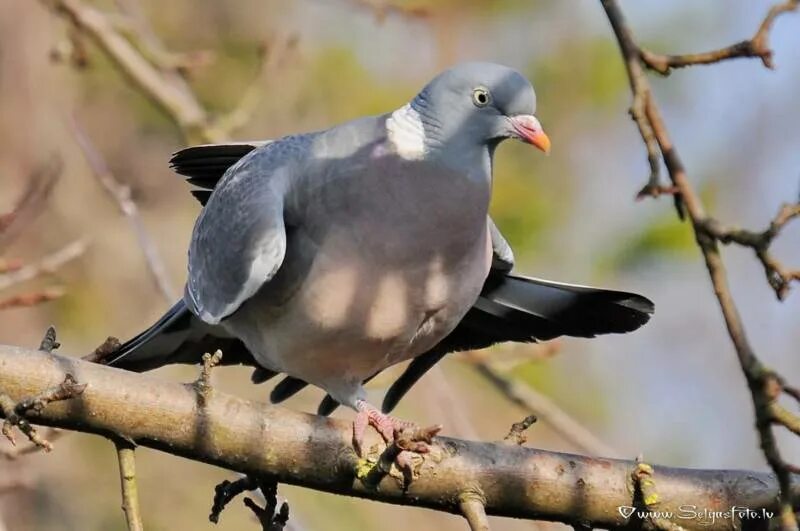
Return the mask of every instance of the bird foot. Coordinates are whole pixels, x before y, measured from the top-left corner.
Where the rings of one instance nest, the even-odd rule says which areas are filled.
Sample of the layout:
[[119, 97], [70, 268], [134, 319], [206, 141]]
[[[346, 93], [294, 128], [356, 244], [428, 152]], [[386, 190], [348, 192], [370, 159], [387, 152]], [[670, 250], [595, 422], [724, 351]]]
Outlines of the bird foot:
[[433, 437], [443, 428], [439, 425], [423, 428], [411, 422], [399, 419], [383, 413], [379, 409], [360, 399], [357, 403], [358, 412], [353, 424], [353, 444], [358, 455], [363, 458], [363, 441], [367, 426], [373, 426], [379, 433], [387, 444], [387, 451], [394, 456], [394, 462], [407, 478], [413, 473], [413, 454], [424, 454], [430, 452], [430, 446]]

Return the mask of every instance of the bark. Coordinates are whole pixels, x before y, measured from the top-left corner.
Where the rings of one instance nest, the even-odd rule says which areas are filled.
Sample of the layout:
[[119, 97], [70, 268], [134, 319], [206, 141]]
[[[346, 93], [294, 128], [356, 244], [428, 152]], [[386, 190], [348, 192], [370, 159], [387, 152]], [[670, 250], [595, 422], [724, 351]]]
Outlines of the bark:
[[[39, 424], [121, 438], [165, 452], [243, 473], [272, 476], [279, 482], [402, 505], [410, 505], [457, 513], [466, 495], [483, 499], [487, 514], [554, 521], [609, 528], [626, 523], [617, 507], [635, 505], [632, 472], [637, 466], [633, 461], [591, 458], [497, 443], [486, 443], [438, 437], [432, 453], [417, 462], [417, 478], [405, 490], [400, 476], [386, 475], [375, 485], [358, 477], [374, 479], [370, 464], [357, 458], [351, 445], [351, 425], [344, 421], [319, 417], [247, 401], [209, 389], [199, 394], [193, 384], [179, 384], [58, 355], [0, 345], [0, 392], [17, 402], [63, 382], [68, 373], [87, 388], [73, 400], [51, 403], [33, 420]], [[650, 491], [657, 493], [657, 510], [677, 512], [682, 505], [692, 505], [700, 511], [729, 511], [733, 506], [777, 510], [778, 488], [774, 475], [750, 471], [680, 469], [654, 466]], [[733, 529], [733, 519], [717, 518], [713, 522], [696, 519], [675, 520], [685, 528]], [[379, 446], [377, 435], [369, 433], [365, 447]], [[795, 478], [793, 488], [796, 503], [800, 489]]]

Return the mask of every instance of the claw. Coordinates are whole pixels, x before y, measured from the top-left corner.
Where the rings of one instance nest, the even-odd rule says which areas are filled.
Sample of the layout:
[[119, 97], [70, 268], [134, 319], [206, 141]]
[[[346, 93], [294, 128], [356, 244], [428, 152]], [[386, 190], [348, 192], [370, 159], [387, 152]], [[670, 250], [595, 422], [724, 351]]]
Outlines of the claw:
[[407, 485], [414, 476], [413, 455], [430, 453], [432, 440], [443, 428], [439, 425], [422, 428], [413, 423], [395, 418], [383, 413], [373, 406], [364, 401], [358, 401], [357, 406], [358, 412], [353, 425], [353, 444], [358, 455], [363, 458], [363, 441], [367, 426], [371, 425], [376, 429], [387, 444], [387, 448], [384, 456], [390, 462], [394, 462], [404, 475]]

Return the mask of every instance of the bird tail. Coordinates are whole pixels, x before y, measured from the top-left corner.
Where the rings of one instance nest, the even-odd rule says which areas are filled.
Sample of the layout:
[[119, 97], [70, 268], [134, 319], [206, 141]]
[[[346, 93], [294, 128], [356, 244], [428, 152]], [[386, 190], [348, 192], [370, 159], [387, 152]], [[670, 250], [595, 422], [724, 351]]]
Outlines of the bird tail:
[[654, 311], [654, 304], [645, 297], [633, 293], [554, 282], [528, 277], [505, 274], [488, 279], [475, 306], [486, 322], [477, 326], [489, 334], [493, 324], [501, 326], [499, 341], [547, 340], [562, 336], [591, 338], [603, 334], [632, 332], [647, 322]]
[[114, 352], [104, 357], [100, 362], [107, 365], [137, 372], [149, 371], [170, 364], [200, 364], [204, 353], [222, 350], [224, 355], [221, 363], [227, 365], [240, 364], [255, 365], [253, 357], [241, 341], [228, 335], [221, 327], [208, 325], [192, 314], [182, 300], [174, 305], [153, 325], [123, 344]]
[[[490, 275], [477, 301], [454, 330], [431, 350], [414, 359], [401, 376], [391, 385], [384, 398], [382, 410], [387, 413], [391, 411], [417, 381], [434, 365], [450, 352], [481, 349], [506, 341], [529, 342], [553, 339], [560, 336], [591, 337], [604, 334], [631, 332], [645, 324], [654, 311], [654, 305], [649, 299], [633, 293], [560, 283], [502, 273]], [[329, 414], [339, 405], [327, 396], [319, 408], [320, 414]]]

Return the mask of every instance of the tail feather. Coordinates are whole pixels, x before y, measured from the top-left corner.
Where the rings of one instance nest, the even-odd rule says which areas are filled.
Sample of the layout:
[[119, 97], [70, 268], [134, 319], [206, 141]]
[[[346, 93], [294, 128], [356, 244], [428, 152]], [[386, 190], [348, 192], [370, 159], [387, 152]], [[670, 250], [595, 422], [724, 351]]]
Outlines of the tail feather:
[[235, 365], [242, 364], [256, 366], [254, 358], [240, 340], [227, 335], [221, 328], [208, 325], [202, 322], [189, 311], [183, 301], [179, 301], [152, 326], [125, 343], [114, 353], [100, 361], [104, 364], [137, 372], [152, 370], [168, 364], [201, 364], [203, 354], [221, 349], [224, 353], [222, 365]]
[[[413, 385], [434, 365], [450, 352], [485, 348], [494, 344], [508, 341], [529, 342], [552, 339], [560, 336], [591, 337], [602, 334], [630, 332], [645, 324], [654, 311], [654, 304], [644, 297], [631, 293], [558, 283], [532, 278], [502, 274], [488, 279], [481, 296], [453, 332], [432, 349], [413, 360], [402, 374], [387, 391], [382, 406], [383, 412], [390, 413]], [[330, 414], [335, 408], [335, 403], [327, 396], [320, 406], [320, 413]]]
[[537, 340], [548, 340], [559, 336], [588, 337], [611, 333], [626, 333], [637, 329], [646, 323], [654, 311], [654, 304], [645, 297], [633, 293], [566, 284], [513, 275], [505, 275], [500, 281], [487, 285], [479, 302], [490, 301], [480, 308], [503, 317], [510, 323], [515, 323], [526, 328], [525, 333], [531, 333]]
[[176, 173], [186, 176], [191, 184], [208, 189], [213, 189], [226, 171], [243, 157], [255, 149], [268, 143], [270, 141], [256, 141], [250, 142], [199, 145], [190, 147], [177, 151], [170, 160], [170, 166]]

